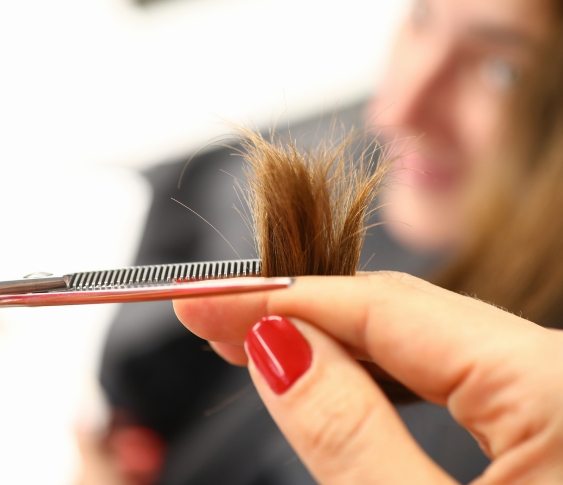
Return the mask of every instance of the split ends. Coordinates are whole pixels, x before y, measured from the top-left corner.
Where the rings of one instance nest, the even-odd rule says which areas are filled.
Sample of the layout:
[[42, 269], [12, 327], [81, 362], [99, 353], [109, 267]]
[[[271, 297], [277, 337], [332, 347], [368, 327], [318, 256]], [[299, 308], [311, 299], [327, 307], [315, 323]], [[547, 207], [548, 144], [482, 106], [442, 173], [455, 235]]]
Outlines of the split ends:
[[336, 143], [325, 142], [310, 150], [301, 149], [292, 141], [272, 132], [269, 140], [249, 129], [237, 128], [238, 137], [242, 146], [248, 180], [245, 189], [245, 197], [250, 209], [250, 223], [253, 229], [257, 253], [262, 260], [262, 275], [268, 276], [337, 275], [354, 275], [358, 267], [360, 256], [370, 217], [375, 209], [373, 204], [391, 164], [379, 145], [364, 134], [351, 133]]

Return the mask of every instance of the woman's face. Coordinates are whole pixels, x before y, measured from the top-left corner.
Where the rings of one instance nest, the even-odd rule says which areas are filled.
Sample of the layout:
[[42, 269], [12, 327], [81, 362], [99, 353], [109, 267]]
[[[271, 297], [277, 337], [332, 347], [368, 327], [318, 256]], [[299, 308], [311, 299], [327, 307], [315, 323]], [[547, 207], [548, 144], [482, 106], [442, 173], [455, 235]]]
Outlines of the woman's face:
[[395, 140], [391, 152], [401, 155], [391, 183], [385, 194], [384, 219], [389, 222], [386, 227], [399, 241], [415, 249], [431, 251], [455, 248], [468, 234], [466, 202], [490, 168], [479, 160], [498, 143], [503, 113], [523, 70], [533, 65], [534, 55], [550, 29], [550, 0], [420, 0], [415, 2], [398, 36], [387, 74], [371, 106], [370, 119], [386, 143]]

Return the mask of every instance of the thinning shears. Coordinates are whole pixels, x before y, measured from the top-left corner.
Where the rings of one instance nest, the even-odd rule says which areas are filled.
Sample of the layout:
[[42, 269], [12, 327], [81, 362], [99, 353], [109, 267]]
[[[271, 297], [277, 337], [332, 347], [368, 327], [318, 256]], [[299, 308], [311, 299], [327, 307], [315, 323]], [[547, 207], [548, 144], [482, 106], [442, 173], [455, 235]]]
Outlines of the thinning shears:
[[59, 277], [46, 273], [34, 273], [20, 280], [0, 282], [0, 306], [8, 307], [21, 306], [50, 306], [104, 303], [118, 303], [177, 299], [181, 298], [261, 291], [288, 288], [294, 280], [289, 277], [267, 278], [261, 277], [261, 261], [257, 259], [242, 260], [136, 266], [119, 269], [83, 272], [67, 274]]

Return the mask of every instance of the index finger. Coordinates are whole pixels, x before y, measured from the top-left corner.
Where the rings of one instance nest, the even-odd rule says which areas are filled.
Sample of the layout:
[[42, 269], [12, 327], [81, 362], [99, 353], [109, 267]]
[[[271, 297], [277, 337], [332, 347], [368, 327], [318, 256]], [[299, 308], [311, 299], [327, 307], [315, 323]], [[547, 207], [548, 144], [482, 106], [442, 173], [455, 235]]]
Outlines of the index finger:
[[[451, 392], [481, 357], [487, 352], [499, 360], [504, 355], [503, 346], [513, 346], [516, 338], [526, 340], [529, 332], [535, 330], [536, 326], [501, 310], [473, 299], [444, 290], [422, 280], [399, 273], [378, 272], [354, 277], [302, 277], [288, 290], [202, 299], [175, 301], [177, 317], [192, 331], [201, 337], [211, 341], [241, 344], [249, 328], [261, 318], [268, 315], [280, 315], [297, 318], [313, 324], [361, 354], [368, 355], [389, 374], [426, 399], [443, 404]], [[514, 338], [507, 342], [505, 337], [508, 330]]]

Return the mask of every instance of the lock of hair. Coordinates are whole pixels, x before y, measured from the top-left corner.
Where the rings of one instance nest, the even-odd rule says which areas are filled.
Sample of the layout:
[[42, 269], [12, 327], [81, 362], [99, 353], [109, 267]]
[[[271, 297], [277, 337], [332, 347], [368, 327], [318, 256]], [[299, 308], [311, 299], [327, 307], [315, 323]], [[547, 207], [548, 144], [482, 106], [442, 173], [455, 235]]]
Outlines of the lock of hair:
[[337, 275], [354, 275], [357, 271], [362, 247], [375, 199], [388, 171], [390, 163], [382, 160], [380, 148], [375, 142], [364, 143], [363, 149], [357, 145], [366, 137], [352, 133], [337, 143], [325, 142], [310, 150], [301, 149], [296, 143], [272, 132], [270, 140], [266, 140], [262, 135], [249, 129], [239, 129], [239, 136], [247, 166], [247, 183], [245, 196], [250, 208], [256, 248], [262, 263], [262, 275], [267, 276]]

